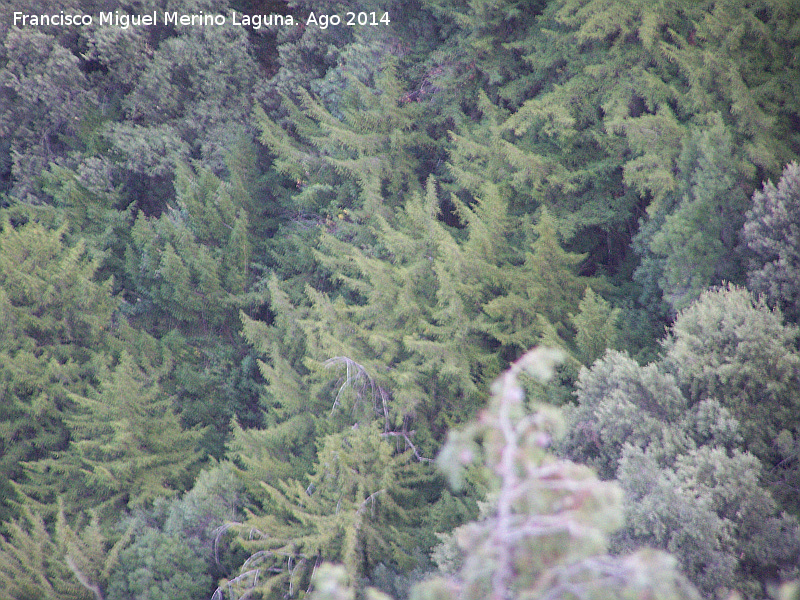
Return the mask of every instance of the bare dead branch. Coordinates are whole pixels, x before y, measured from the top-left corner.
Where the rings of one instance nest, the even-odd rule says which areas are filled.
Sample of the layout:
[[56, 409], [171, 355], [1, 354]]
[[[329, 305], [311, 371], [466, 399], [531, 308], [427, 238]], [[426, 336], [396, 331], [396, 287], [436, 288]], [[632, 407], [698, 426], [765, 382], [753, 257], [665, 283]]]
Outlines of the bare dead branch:
[[274, 556], [274, 552], [267, 550], [262, 550], [257, 552], [256, 552], [246, 559], [241, 568], [246, 568], [250, 563], [260, 559], [265, 556]]
[[384, 488], [371, 494], [363, 501], [359, 507], [356, 512], [357, 514], [361, 514], [362, 512], [371, 501], [374, 510], [375, 498], [379, 495], [386, 492]]
[[75, 563], [71, 556], [67, 555], [65, 558], [67, 565], [81, 585], [93, 593], [98, 600], [105, 600], [98, 585], [91, 582], [80, 570]]
[[[232, 585], [237, 585], [245, 579], [252, 576], [253, 577], [252, 582], [247, 587], [249, 588], [247, 592], [238, 598], [241, 600], [245, 598], [250, 594], [256, 586], [258, 581], [258, 577], [260, 573], [260, 569], [254, 569], [241, 574], [235, 578], [226, 582], [224, 586], [230, 591]], [[223, 586], [219, 586], [212, 595], [211, 600], [224, 600], [225, 596]], [[236, 597], [230, 592], [229, 597], [232, 599]]]
[[385, 422], [384, 425], [384, 431], [388, 432], [390, 428], [390, 419], [388, 407], [388, 394], [382, 387], [378, 387], [382, 402], [383, 409]]
[[212, 532], [214, 535], [214, 558], [217, 565], [221, 564], [218, 557], [218, 551], [219, 541], [222, 535], [230, 528], [234, 526], [240, 526], [243, 524], [234, 522], [229, 522], [231, 523], [226, 523], [218, 527]]
[[307, 590], [306, 589], [306, 594], [310, 594], [313, 584], [314, 577], [318, 568], [320, 563], [321, 557], [318, 555], [316, 558], [315, 562], [309, 582], [309, 586]]
[[433, 459], [427, 458], [420, 455], [415, 445], [411, 441], [409, 435], [414, 435], [414, 430], [407, 432], [400, 431], [402, 432], [387, 431], [380, 435], [383, 437], [402, 437], [405, 441], [407, 447], [411, 449], [416, 459], [420, 462], [433, 462]]
[[361, 399], [369, 387], [374, 408], [376, 404], [376, 386], [374, 380], [367, 372], [364, 366], [345, 356], [338, 356], [326, 360], [324, 364], [326, 368], [330, 368], [344, 364], [346, 368], [346, 376], [338, 391], [332, 407], [331, 414], [333, 414], [338, 406], [343, 393], [348, 388], [352, 388], [356, 394], [357, 401]]
[[290, 557], [287, 563], [287, 569], [289, 570], [290, 574], [289, 590], [288, 597], [292, 597], [294, 594], [294, 584], [295, 572], [308, 561], [303, 557], [293, 568], [289, 565], [294, 558]]

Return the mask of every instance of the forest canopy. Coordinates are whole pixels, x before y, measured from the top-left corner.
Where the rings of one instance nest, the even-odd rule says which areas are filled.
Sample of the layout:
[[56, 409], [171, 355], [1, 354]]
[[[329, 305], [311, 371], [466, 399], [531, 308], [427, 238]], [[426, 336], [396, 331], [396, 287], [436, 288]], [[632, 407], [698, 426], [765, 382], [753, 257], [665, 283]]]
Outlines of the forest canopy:
[[0, 599], [117, 600], [272, 598], [519, 599], [625, 598], [787, 600], [800, 595], [800, 4], [790, 0], [625, 1], [591, 0], [365, 0], [357, 5], [336, 0], [59, 0], [0, 4]]

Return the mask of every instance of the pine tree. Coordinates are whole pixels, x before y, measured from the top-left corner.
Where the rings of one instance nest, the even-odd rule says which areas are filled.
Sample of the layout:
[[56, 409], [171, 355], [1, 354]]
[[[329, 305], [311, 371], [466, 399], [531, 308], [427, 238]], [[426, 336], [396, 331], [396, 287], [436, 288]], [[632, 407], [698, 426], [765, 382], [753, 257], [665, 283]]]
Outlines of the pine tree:
[[499, 296], [484, 306], [485, 313], [491, 318], [487, 330], [507, 348], [513, 349], [517, 353], [541, 340], [544, 333], [543, 325], [552, 324], [562, 337], [569, 339], [570, 335], [565, 330], [569, 321], [569, 313], [577, 308], [580, 297], [584, 294], [588, 281], [575, 273], [586, 256], [567, 252], [559, 244], [555, 221], [547, 209], [543, 209], [534, 230], [536, 236], [524, 258], [524, 263], [517, 269], [507, 268], [502, 270], [507, 279]]
[[297, 321], [301, 313], [291, 303], [274, 276], [269, 284], [271, 295], [270, 307], [276, 316], [271, 327], [242, 315], [243, 337], [265, 358], [257, 363], [265, 382], [263, 404], [266, 428], [245, 429], [235, 422], [229, 449], [231, 455], [249, 470], [257, 480], [272, 483], [280, 479], [301, 478], [312, 469], [316, 451], [313, 441], [317, 427], [316, 416], [326, 414], [328, 407], [309, 394], [305, 380], [307, 370], [302, 368], [303, 346], [302, 330]]
[[399, 102], [404, 91], [394, 64], [388, 60], [381, 63], [374, 76], [374, 83], [368, 85], [353, 76], [347, 78], [346, 102], [342, 102], [336, 114], [332, 114], [320, 101], [303, 88], [294, 91], [298, 102], [284, 95], [282, 106], [288, 113], [288, 123], [274, 122], [262, 108], [254, 112], [262, 133], [261, 140], [277, 156], [275, 167], [296, 181], [299, 192], [293, 199], [293, 206], [330, 217], [341, 214], [342, 209], [388, 215], [387, 208], [400, 205], [407, 194], [420, 190], [419, 162], [432, 142], [418, 123], [424, 113], [419, 105]]
[[379, 227], [369, 233], [374, 245], [367, 246], [333, 234], [323, 234], [316, 261], [338, 276], [338, 287], [332, 295], [307, 286], [305, 303], [295, 304], [274, 278], [269, 284], [275, 321], [270, 328], [245, 318], [245, 336], [268, 358], [260, 367], [267, 380], [271, 422], [281, 427], [255, 432], [238, 432], [236, 444], [245, 443], [259, 456], [272, 455], [278, 463], [266, 470], [274, 474], [299, 465], [310, 455], [303, 436], [314, 435], [315, 423], [326, 411], [325, 397], [331, 398], [329, 361], [352, 364], [370, 374], [373, 388], [387, 394], [387, 409], [364, 400], [351, 405], [357, 420], [387, 417], [389, 429], [414, 428], [423, 456], [432, 453], [436, 431], [469, 417], [485, 382], [497, 373], [503, 361], [515, 358], [526, 344], [549, 339], [567, 347], [572, 345], [571, 317], [588, 282], [601, 283], [574, 273], [583, 257], [564, 251], [559, 244], [554, 221], [545, 209], [537, 225], [530, 227], [531, 251], [523, 254], [507, 241], [524, 220], [509, 217], [507, 201], [491, 185], [471, 206], [451, 198], [465, 224], [463, 233], [453, 232], [437, 219], [440, 204], [437, 186], [432, 180], [424, 197], [414, 196], [393, 219], [376, 218]]
[[129, 288], [130, 284], [124, 268], [125, 247], [131, 243], [130, 233], [135, 207], [132, 203], [123, 209], [125, 199], [119, 186], [114, 186], [111, 170], [96, 157], [87, 157], [75, 170], [53, 164], [42, 176], [42, 192], [47, 195], [51, 206], [45, 205], [34, 206], [16, 204], [9, 208], [9, 214], [58, 226], [63, 226], [67, 235], [85, 241], [90, 257], [100, 262], [96, 277], [103, 280], [113, 277], [114, 291]]
[[179, 169], [177, 178], [178, 204], [180, 208], [158, 219], [150, 219], [140, 213], [133, 227], [133, 244], [128, 248], [126, 270], [133, 280], [139, 294], [180, 322], [199, 321], [217, 326], [232, 318], [232, 309], [249, 282], [248, 274], [250, 251], [247, 213], [242, 207], [238, 208], [223, 182], [207, 171], [203, 171], [197, 178], [186, 169]]
[[201, 168], [194, 170], [182, 164], [176, 170], [176, 207], [156, 220], [139, 212], [133, 226], [132, 241], [126, 252], [126, 271], [140, 300], [144, 299], [186, 328], [189, 323], [201, 322], [208, 327], [233, 326], [237, 308], [253, 302], [254, 298], [246, 296], [251, 282], [252, 239], [247, 207], [254, 201], [241, 187], [240, 172], [233, 184], [223, 181], [209, 170]]
[[[259, 394], [254, 356], [236, 334], [240, 329], [239, 310], [257, 311], [264, 301], [264, 294], [254, 287], [254, 254], [265, 251], [265, 245], [255, 234], [253, 225], [263, 225], [265, 216], [253, 196], [262, 184], [245, 145], [230, 156], [230, 181], [224, 180], [205, 168], [182, 165], [176, 169], [176, 205], [157, 219], [138, 213], [125, 254], [125, 272], [130, 285], [123, 311], [136, 325], [158, 337], [176, 358], [175, 370], [165, 381], [166, 392], [175, 396], [182, 422], [187, 427], [208, 427], [203, 442], [204, 450], [217, 457], [224, 455], [230, 420], [235, 416], [250, 426], [262, 420], [256, 408]], [[255, 211], [255, 221], [251, 223], [250, 210]], [[253, 184], [252, 192], [244, 187]]]
[[[480, 338], [468, 320], [480, 311], [480, 302], [486, 295], [474, 274], [463, 278], [467, 271], [466, 257], [455, 257], [460, 251], [456, 242], [435, 219], [438, 203], [433, 183], [424, 199], [417, 195], [393, 221], [378, 219], [380, 227], [369, 235], [380, 242], [362, 249], [333, 235], [323, 235], [317, 261], [339, 275], [340, 288], [334, 297], [307, 286], [305, 304], [296, 306], [274, 281], [271, 285], [273, 308], [278, 317], [272, 328], [246, 324], [246, 333], [251, 343], [258, 344], [270, 359], [262, 368], [281, 421], [297, 414], [298, 424], [309, 419], [301, 414], [309, 411], [318, 418], [332, 409], [331, 373], [325, 362], [331, 359], [360, 365], [371, 376], [375, 389], [388, 394], [388, 428], [398, 430], [413, 421], [423, 455], [430, 450], [428, 419], [454, 419], [470, 410], [470, 398], [476, 397], [476, 380], [483, 370], [492, 369], [488, 353], [463, 342]], [[380, 401], [375, 408], [370, 400], [356, 404], [356, 418], [368, 420], [386, 415]], [[463, 294], [476, 293], [475, 302], [469, 304]], [[435, 396], [448, 410], [428, 402]]]
[[[630, 241], [646, 208], [658, 231], [681, 202], [680, 156], [697, 125], [711, 129], [721, 118], [722, 138], [728, 137], [731, 153], [716, 170], [709, 164], [704, 176], [708, 189], [696, 189], [697, 204], [686, 202], [661, 236], [656, 254], [666, 258], [661, 265], [646, 252], [644, 269], [666, 268], [648, 279], [657, 281], [683, 307], [707, 285], [743, 275], [732, 250], [745, 196], [758, 173], [772, 173], [793, 156], [791, 119], [799, 112], [794, 85], [770, 84], [785, 79], [778, 71], [795, 72], [788, 48], [797, 48], [797, 32], [786, 26], [797, 14], [787, 5], [729, 3], [680, 9], [672, 3], [633, 2], [623, 7], [599, 0], [587, 2], [551, 2], [527, 32], [488, 59], [502, 61], [507, 69], [520, 56], [525, 64], [514, 66], [516, 92], [526, 89], [517, 104], [477, 98], [471, 101], [470, 119], [458, 130], [458, 140], [468, 140], [471, 147], [463, 156], [475, 159], [474, 179], [485, 171], [493, 182], [516, 190], [507, 196], [515, 207], [546, 205], [560, 222], [571, 250], [589, 253], [587, 266], [627, 278], [635, 257], [628, 254]], [[460, 20], [467, 33], [486, 30], [478, 18]], [[458, 52], [450, 47], [438, 64], [458, 64]], [[500, 177], [494, 181], [492, 164], [484, 160], [490, 147]], [[654, 289], [656, 295], [645, 302], [656, 308], [660, 289]], [[714, 231], [701, 235], [705, 218]], [[476, 18], [484, 5], [472, 3]], [[509, 19], [523, 19], [511, 11]]]
[[112, 544], [104, 532], [97, 513], [92, 510], [89, 522], [82, 528], [71, 527], [68, 523], [60, 502], [56, 528], [56, 538], [59, 548], [59, 557], [69, 569], [76, 580], [98, 600], [104, 599], [104, 590], [114, 568], [118, 565], [120, 551], [129, 544], [132, 533], [131, 527]]

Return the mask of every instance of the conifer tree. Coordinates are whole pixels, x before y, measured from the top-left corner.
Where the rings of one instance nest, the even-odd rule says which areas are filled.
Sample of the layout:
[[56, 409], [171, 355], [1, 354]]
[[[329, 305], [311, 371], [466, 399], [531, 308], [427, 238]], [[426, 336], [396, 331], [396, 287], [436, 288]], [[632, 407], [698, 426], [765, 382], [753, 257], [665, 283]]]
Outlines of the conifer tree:
[[21, 516], [6, 524], [8, 536], [0, 536], [0, 578], [3, 582], [0, 595], [3, 600], [21, 600], [25, 598], [40, 598], [44, 600], [98, 600], [98, 597], [80, 583], [62, 559], [63, 555], [57, 541], [53, 539], [42, 517], [24, 505]]
[[316, 416], [327, 413], [328, 407], [309, 394], [303, 376], [307, 374], [301, 363], [304, 349], [302, 330], [297, 321], [301, 312], [293, 306], [274, 276], [268, 285], [271, 295], [270, 307], [276, 316], [271, 327], [242, 315], [244, 338], [265, 358], [257, 363], [265, 381], [264, 408], [267, 428], [245, 429], [235, 422], [229, 449], [231, 455], [249, 470], [255, 479], [269, 483], [291, 477], [301, 478], [312, 469], [316, 450], [313, 443], [317, 428]]
[[[251, 554], [240, 568], [240, 574], [219, 589], [257, 590], [265, 597], [295, 597], [308, 587], [313, 572], [324, 559], [342, 562], [353, 579], [369, 577], [374, 568], [383, 563], [406, 570], [418, 560], [413, 550], [431, 545], [432, 536], [418, 530], [423, 517], [430, 508], [423, 487], [431, 485], [432, 474], [425, 472], [427, 465], [418, 461], [413, 452], [399, 453], [393, 436], [382, 434], [379, 421], [355, 425], [341, 432], [327, 435], [321, 439], [313, 471], [306, 480], [279, 480], [272, 484], [257, 480], [264, 468], [244, 470], [241, 477], [251, 485], [261, 483], [262, 492], [252, 491], [251, 498], [260, 498], [261, 510], [249, 514], [245, 522], [234, 527], [241, 530], [240, 544]], [[248, 465], [255, 462], [251, 456]]]
[[254, 256], [265, 252], [266, 243], [253, 233], [256, 227], [267, 227], [271, 208], [260, 206], [256, 199], [265, 184], [254, 162], [253, 149], [243, 140], [230, 154], [228, 179], [222, 179], [203, 166], [179, 165], [175, 171], [175, 206], [157, 218], [138, 212], [124, 254], [125, 295], [127, 300], [121, 310], [136, 326], [158, 337], [175, 358], [175, 371], [165, 381], [165, 392], [174, 395], [184, 426], [209, 426], [203, 444], [204, 450], [217, 457], [223, 456], [231, 418], [235, 415], [248, 425], [258, 423], [260, 418], [255, 409], [259, 394], [254, 358], [236, 334], [241, 326], [238, 316], [239, 309], [256, 310], [263, 302], [263, 293], [252, 289]]
[[252, 291], [254, 243], [263, 251], [265, 245], [253, 235], [253, 224], [264, 224], [262, 211], [256, 211], [255, 223], [251, 222], [249, 211], [258, 206], [246, 185], [253, 184], [253, 195], [259, 191], [259, 178], [249, 161], [246, 144], [231, 155], [231, 181], [225, 181], [203, 167], [180, 166], [176, 170], [176, 207], [156, 218], [139, 213], [134, 223], [129, 244], [125, 252], [125, 272], [130, 282], [124, 311], [136, 324], [159, 337], [178, 359], [165, 391], [174, 396], [185, 426], [213, 426], [205, 433], [204, 449], [217, 457], [223, 455], [230, 419], [235, 415], [249, 425], [261, 420], [254, 410], [258, 395], [254, 359], [235, 335], [241, 325], [237, 315], [240, 308], [253, 309], [263, 303], [263, 294]]
[[664, 297], [675, 310], [686, 307], [708, 287], [722, 282], [742, 279], [742, 270], [735, 252], [747, 199], [742, 189], [744, 179], [737, 172], [740, 168], [733, 154], [732, 139], [717, 116], [712, 120], [713, 125], [706, 130], [693, 133], [686, 143], [678, 164], [680, 176], [677, 192], [677, 206], [665, 216], [662, 226], [649, 243], [651, 251], [664, 257], [663, 275], [659, 281]]
[[[211, 579], [225, 567], [229, 558], [221, 541], [224, 537], [224, 523], [236, 520], [242, 503], [242, 487], [231, 464], [225, 463], [202, 472], [192, 489], [181, 497], [168, 500], [160, 499], [147, 509], [139, 508], [121, 517], [114, 516], [114, 534], [103, 533], [108, 526], [101, 523], [93, 510], [89, 522], [83, 527], [70, 526], [61, 510], [56, 527], [56, 537], [64, 562], [83, 586], [94, 594], [95, 599], [162, 598], [187, 598], [208, 597], [212, 591]], [[112, 546], [109, 536], [116, 540]]]
[[[795, 7], [737, 2], [679, 9], [672, 3], [633, 2], [623, 7], [599, 0], [587, 2], [550, 2], [526, 35], [507, 46], [506, 65], [512, 65], [517, 52], [526, 65], [516, 68], [512, 81], [529, 90], [519, 104], [475, 100], [470, 124], [459, 129], [459, 139], [470, 139], [473, 146], [491, 147], [496, 161], [504, 163], [502, 180], [520, 195], [510, 197], [516, 206], [545, 204], [561, 222], [570, 249], [589, 253], [588, 266], [628, 274], [633, 259], [627, 247], [646, 208], [657, 232], [680, 203], [679, 158], [695, 126], [711, 128], [721, 114], [722, 138], [730, 140], [731, 155], [705, 170], [705, 183], [696, 190], [697, 203], [686, 202], [661, 235], [657, 254], [666, 258], [662, 264], [645, 252], [646, 269], [666, 267], [666, 272], [652, 274], [649, 280], [662, 279], [663, 288], [683, 307], [707, 285], [743, 275], [732, 250], [744, 199], [758, 172], [772, 174], [793, 156], [790, 123], [799, 108], [793, 86], [770, 85], [778, 70], [797, 71], [786, 50], [798, 46], [797, 32], [784, 25], [796, 17]], [[463, 19], [463, 27], [474, 33], [485, 26], [477, 18], [483, 5], [472, 3], [475, 19]], [[697, 234], [706, 215], [713, 230], [710, 235]], [[483, 123], [489, 114], [495, 119], [493, 136]], [[702, 264], [703, 273], [686, 272], [690, 265]], [[529, 179], [527, 186], [512, 183]], [[512, 11], [508, 19], [521, 19]], [[655, 307], [657, 297], [646, 302]], [[711, 156], [715, 142], [709, 141]]]
[[[438, 203], [433, 183], [424, 199], [416, 196], [397, 217], [397, 225], [378, 218], [379, 228], [369, 236], [383, 241], [365, 250], [328, 234], [322, 236], [322, 249], [316, 259], [331, 271], [339, 273], [340, 290], [335, 298], [310, 287], [306, 289], [307, 304], [296, 307], [274, 282], [271, 286], [274, 311], [282, 314], [271, 329], [247, 324], [246, 335], [272, 358], [262, 368], [281, 420], [298, 415], [298, 424], [308, 419], [300, 415], [309, 409], [318, 417], [331, 410], [329, 359], [350, 360], [370, 374], [376, 391], [380, 389], [391, 395], [386, 416], [380, 401], [374, 409], [371, 400], [357, 406], [357, 418], [388, 417], [387, 427], [399, 431], [412, 419], [420, 419], [415, 426], [423, 454], [430, 453], [428, 419], [456, 418], [470, 410], [470, 398], [476, 397], [476, 380], [482, 369], [490, 368], [488, 353], [463, 343], [479, 337], [469, 322], [469, 315], [477, 315], [485, 293], [473, 275], [468, 275], [466, 262], [454, 240], [434, 218]], [[427, 402], [434, 395], [454, 410], [448, 417]], [[458, 290], [475, 294], [471, 306]], [[482, 352], [487, 360], [475, 360]]]
[[536, 239], [530, 244], [530, 251], [525, 253], [523, 263], [517, 268], [505, 268], [502, 272], [506, 279], [502, 282], [503, 290], [497, 298], [486, 303], [483, 310], [490, 318], [486, 329], [506, 348], [512, 349], [517, 353], [541, 340], [548, 324], [554, 326], [563, 339], [572, 337], [565, 329], [569, 320], [569, 313], [577, 308], [579, 299], [584, 293], [588, 281], [574, 273], [586, 256], [565, 252], [559, 243], [554, 219], [545, 207], [533, 229]]
[[[307, 455], [301, 436], [313, 434], [312, 415], [321, 416], [331, 386], [326, 361], [335, 357], [360, 366], [374, 378], [374, 388], [392, 392], [386, 413], [389, 429], [414, 428], [423, 455], [433, 452], [435, 432], [469, 417], [483, 385], [498, 372], [503, 361], [515, 358], [526, 344], [552, 338], [554, 342], [572, 348], [571, 318], [590, 279], [574, 274], [582, 257], [562, 250], [553, 220], [546, 209], [529, 232], [533, 240], [530, 253], [519, 252], [507, 240], [525, 220], [509, 217], [507, 201], [490, 185], [471, 206], [451, 198], [465, 224], [463, 235], [456, 235], [438, 220], [439, 202], [436, 184], [431, 180], [425, 197], [414, 196], [392, 220], [379, 218], [370, 238], [382, 241], [366, 247], [332, 234], [322, 234], [318, 262], [338, 276], [339, 289], [331, 295], [306, 287], [306, 304], [295, 305], [274, 279], [270, 285], [275, 323], [269, 328], [245, 318], [245, 336], [269, 358], [260, 366], [266, 379], [280, 429], [237, 434], [237, 444], [247, 438], [250, 445], [261, 439], [258, 452], [283, 457], [275, 468], [279, 470]], [[383, 414], [383, 408], [361, 403], [358, 415]], [[290, 448], [299, 451], [292, 459]]]
[[131, 278], [139, 300], [144, 300], [178, 322], [184, 329], [190, 323], [202, 323], [206, 332], [211, 328], [232, 327], [236, 308], [248, 302], [244, 294], [249, 290], [252, 243], [247, 205], [253, 202], [240, 183], [228, 184], [206, 169], [200, 168], [196, 171], [183, 164], [177, 168], [175, 185], [177, 206], [156, 220], [139, 212], [133, 226], [132, 241], [126, 252], [126, 272]]
[[170, 496], [187, 487], [199, 459], [198, 444], [203, 432], [197, 429], [185, 431], [181, 426], [170, 399], [164, 395], [153, 375], [135, 363], [127, 352], [123, 352], [117, 364], [102, 376], [99, 387], [85, 395], [71, 394], [75, 407], [65, 418], [70, 429], [72, 438], [69, 448], [56, 457], [43, 459], [30, 465], [32, 483], [25, 486], [26, 491], [39, 495], [42, 500], [52, 502], [52, 490], [64, 497], [68, 510], [72, 512], [84, 508], [87, 501], [106, 518], [114, 511], [148, 504], [160, 497]]
[[0, 236], [0, 393], [3, 398], [0, 425], [0, 462], [2, 506], [0, 519], [7, 519], [14, 494], [9, 485], [9, 480], [20, 480], [23, 462], [45, 458], [51, 451], [64, 450], [69, 439], [63, 411], [71, 405], [69, 394], [86, 392], [97, 378], [103, 363], [103, 351], [108, 343], [113, 311], [118, 303], [110, 294], [111, 280], [99, 283], [93, 280], [99, 264], [87, 256], [86, 246], [81, 242], [71, 245], [64, 241], [65, 227], [54, 231], [34, 222], [13, 226], [6, 216]]
[[75, 170], [52, 164], [48, 170], [42, 174], [42, 195], [46, 194], [55, 209], [45, 206], [32, 206], [17, 204], [10, 208], [9, 214], [37, 220], [43, 223], [52, 223], [52, 227], [65, 226], [65, 232], [85, 241], [89, 255], [99, 261], [98, 280], [113, 276], [114, 292], [131, 287], [124, 266], [125, 247], [131, 243], [130, 231], [133, 220], [135, 206], [131, 204], [122, 209], [126, 201], [119, 186], [115, 187], [110, 169], [95, 157], [87, 157]]
[[133, 532], [130, 527], [112, 544], [104, 532], [97, 512], [90, 511], [90, 521], [82, 528], [71, 527], [67, 521], [63, 509], [60, 505], [56, 527], [56, 538], [59, 548], [59, 558], [69, 569], [74, 577], [87, 591], [91, 592], [95, 600], [103, 600], [104, 590], [114, 568], [118, 565], [120, 551], [129, 544]]
[[[275, 167], [297, 181], [299, 192], [293, 199], [294, 206], [333, 217], [345, 209], [388, 215], [386, 207], [399, 206], [409, 193], [420, 190], [419, 164], [421, 156], [432, 142], [419, 124], [423, 111], [416, 103], [400, 103], [403, 89], [394, 64], [388, 60], [381, 63], [375, 74], [373, 83], [368, 85], [353, 76], [347, 78], [346, 102], [342, 102], [336, 114], [332, 114], [320, 101], [303, 88], [293, 91], [299, 101], [283, 96], [282, 108], [288, 112], [289, 123], [274, 122], [262, 109], [256, 109], [255, 115], [262, 132], [261, 140], [277, 157]], [[292, 133], [285, 131], [291, 126]]]
[[786, 166], [777, 187], [771, 181], [764, 184], [763, 190], [754, 192], [752, 199], [752, 208], [748, 211], [743, 230], [744, 241], [755, 256], [748, 269], [748, 287], [755, 292], [764, 293], [771, 304], [779, 306], [787, 317], [795, 321], [800, 317], [798, 310], [800, 302], [800, 232], [797, 225], [800, 221], [800, 165], [795, 162]]
[[577, 358], [585, 365], [590, 365], [604, 354], [607, 349], [613, 349], [619, 337], [617, 323], [621, 311], [617, 308], [612, 308], [606, 300], [594, 293], [591, 287], [587, 287], [584, 295], [578, 307], [580, 313], [571, 315], [571, 321], [576, 330], [575, 343]]

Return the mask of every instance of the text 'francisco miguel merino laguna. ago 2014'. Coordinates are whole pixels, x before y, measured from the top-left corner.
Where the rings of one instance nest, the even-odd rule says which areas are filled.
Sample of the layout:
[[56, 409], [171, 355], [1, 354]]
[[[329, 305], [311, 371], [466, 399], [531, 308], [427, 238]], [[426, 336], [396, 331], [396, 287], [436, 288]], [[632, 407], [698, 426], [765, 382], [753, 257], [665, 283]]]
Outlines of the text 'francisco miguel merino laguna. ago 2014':
[[[133, 15], [118, 11], [110, 12], [101, 12], [96, 15], [66, 12], [62, 10], [57, 14], [29, 14], [17, 11], [13, 12], [13, 26], [19, 27], [64, 26], [89, 26], [96, 22], [101, 26], [115, 26], [124, 29], [131, 27], [150, 26], [162, 24], [168, 26], [222, 26], [227, 24], [251, 27], [256, 30], [263, 27], [299, 25], [304, 22], [290, 15], [272, 14], [258, 14], [252, 15], [231, 11], [229, 15], [204, 13], [182, 14], [176, 11], [153, 12], [144, 14]], [[337, 15], [316, 15], [312, 12], [305, 21], [304, 25], [315, 26], [325, 29], [330, 25], [385, 25], [389, 23], [388, 13], [381, 14], [374, 13], [348, 13], [344, 18]]]

